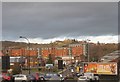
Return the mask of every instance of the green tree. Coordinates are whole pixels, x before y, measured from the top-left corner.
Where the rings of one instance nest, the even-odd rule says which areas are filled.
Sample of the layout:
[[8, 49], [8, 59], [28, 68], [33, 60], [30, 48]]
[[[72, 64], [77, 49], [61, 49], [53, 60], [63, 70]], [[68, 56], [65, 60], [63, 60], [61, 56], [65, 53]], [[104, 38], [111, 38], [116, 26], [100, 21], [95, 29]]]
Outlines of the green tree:
[[49, 60], [45, 63], [49, 64], [53, 64], [53, 61], [52, 56], [53, 55], [49, 54], [48, 59]]
[[15, 64], [13, 68], [13, 74], [17, 74], [21, 73], [21, 68], [19, 64], [20, 63], [15, 63]]

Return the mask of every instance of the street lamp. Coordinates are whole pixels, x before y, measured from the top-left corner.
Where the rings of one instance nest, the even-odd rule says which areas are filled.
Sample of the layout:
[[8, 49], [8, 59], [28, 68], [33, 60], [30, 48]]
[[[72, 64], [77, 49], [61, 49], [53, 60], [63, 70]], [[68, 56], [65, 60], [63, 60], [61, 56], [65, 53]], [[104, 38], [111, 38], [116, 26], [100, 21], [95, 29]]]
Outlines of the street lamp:
[[18, 38], [23, 38], [27, 40], [28, 44], [28, 49], [29, 51], [28, 50], [29, 53], [28, 63], [29, 61], [28, 65], [29, 69], [28, 71], [30, 75], [30, 42], [28, 38], [21, 36]]

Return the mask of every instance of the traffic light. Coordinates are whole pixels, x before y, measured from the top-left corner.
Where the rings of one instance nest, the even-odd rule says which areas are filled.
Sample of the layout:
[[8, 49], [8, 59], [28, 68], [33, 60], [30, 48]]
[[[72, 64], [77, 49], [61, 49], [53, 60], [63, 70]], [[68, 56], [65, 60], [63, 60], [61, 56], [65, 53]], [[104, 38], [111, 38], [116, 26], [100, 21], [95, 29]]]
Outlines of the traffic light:
[[63, 60], [58, 60], [58, 69], [63, 69]]

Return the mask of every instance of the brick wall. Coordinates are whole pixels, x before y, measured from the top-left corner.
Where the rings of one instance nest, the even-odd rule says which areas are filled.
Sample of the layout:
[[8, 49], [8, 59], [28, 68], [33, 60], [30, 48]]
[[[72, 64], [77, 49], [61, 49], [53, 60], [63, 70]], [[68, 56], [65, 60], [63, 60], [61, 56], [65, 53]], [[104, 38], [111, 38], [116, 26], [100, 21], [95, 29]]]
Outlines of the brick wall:
[[[40, 52], [43, 58], [47, 58], [50, 53], [52, 56], [52, 57], [56, 57], [59, 56], [60, 57], [65, 56], [69, 56], [70, 55], [69, 50], [71, 47], [71, 52], [72, 56], [77, 57], [75, 56], [79, 56], [83, 54], [83, 46], [80, 44], [73, 44], [69, 45], [69, 47], [47, 47], [41, 48], [41, 52]], [[28, 55], [32, 56], [36, 57], [35, 56], [37, 57], [38, 53], [37, 49], [31, 49], [29, 50], [25, 49], [21, 48], [23, 49], [11, 49], [10, 52], [10, 56], [30, 56]]]
[[32, 50], [20, 49], [11, 49], [9, 52], [11, 57], [12, 56], [30, 56], [28, 55], [33, 56], [37, 56], [37, 50]]

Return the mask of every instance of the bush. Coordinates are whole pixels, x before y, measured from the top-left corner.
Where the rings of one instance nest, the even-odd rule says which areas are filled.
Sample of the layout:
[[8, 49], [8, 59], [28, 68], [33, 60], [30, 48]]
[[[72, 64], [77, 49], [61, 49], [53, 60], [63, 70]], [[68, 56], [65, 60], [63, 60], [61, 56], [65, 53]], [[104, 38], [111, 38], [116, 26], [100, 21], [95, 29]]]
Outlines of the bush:
[[15, 74], [17, 74], [21, 73], [21, 68], [19, 64], [17, 63], [16, 63], [13, 68], [13, 69], [12, 73]]

